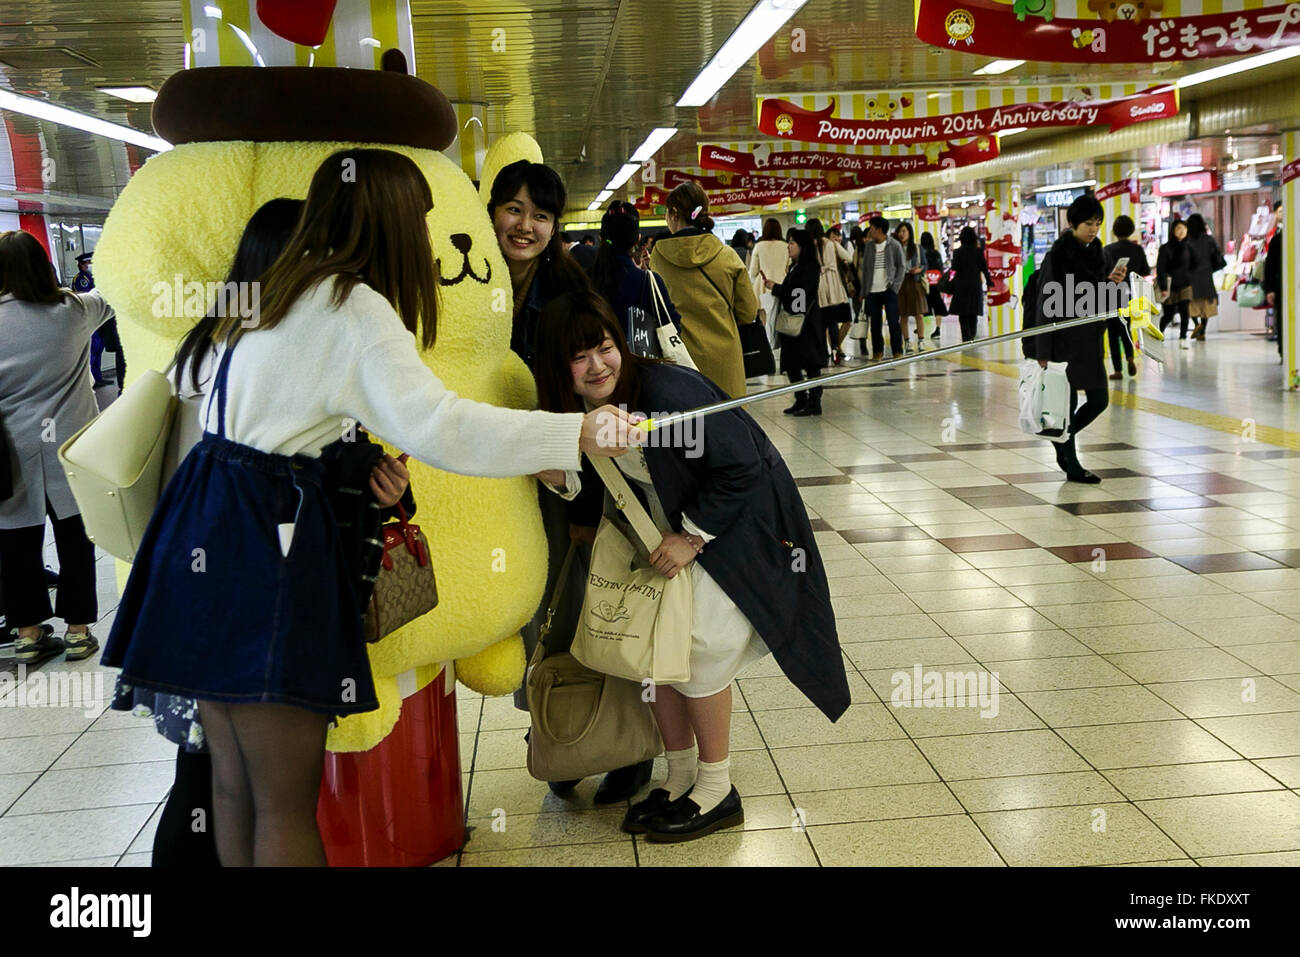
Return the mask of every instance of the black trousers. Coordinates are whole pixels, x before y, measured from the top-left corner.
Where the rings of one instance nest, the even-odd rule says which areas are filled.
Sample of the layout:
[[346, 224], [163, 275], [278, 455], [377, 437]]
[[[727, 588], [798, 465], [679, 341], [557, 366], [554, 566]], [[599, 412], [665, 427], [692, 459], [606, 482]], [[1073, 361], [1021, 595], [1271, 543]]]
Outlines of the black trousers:
[[1134, 353], [1133, 344], [1130, 337], [1123, 333], [1122, 327], [1125, 320], [1114, 318], [1107, 322], [1107, 331], [1109, 342], [1109, 349], [1113, 368], [1116, 373], [1121, 372], [1121, 358], [1120, 354], [1121, 344], [1128, 361], [1133, 361]]
[[1107, 407], [1109, 400], [1109, 390], [1105, 388], [1087, 390], [1083, 391], [1084, 401], [1080, 403], [1078, 390], [1074, 394], [1074, 408], [1072, 412], [1070, 427], [1071, 433], [1066, 442], [1057, 444], [1058, 456], [1077, 462], [1075, 439], [1076, 435], [1094, 421]]
[[1179, 317], [1180, 327], [1180, 339], [1187, 339], [1190, 314], [1190, 302], [1185, 300], [1180, 302], [1167, 301], [1162, 308], [1162, 315], [1160, 323], [1160, 330], [1163, 334], [1166, 327], [1172, 322], [1175, 315]]
[[888, 326], [891, 350], [894, 357], [902, 356], [903, 337], [899, 317], [898, 293], [889, 288], [883, 292], [867, 294], [865, 301], [865, 308], [869, 318], [873, 356], [883, 356], [884, 342], [882, 324], [882, 311]]
[[967, 315], [963, 314], [958, 316], [962, 343], [972, 341], [976, 338], [977, 332], [978, 315]]
[[3, 595], [8, 628], [35, 626], [55, 615], [68, 624], [93, 624], [98, 618], [94, 547], [87, 537], [79, 514], [58, 520], [47, 500], [47, 513], [51, 516], [60, 569], [56, 606], [51, 610], [44, 570], [44, 524], [14, 529], [0, 529], [0, 591]]

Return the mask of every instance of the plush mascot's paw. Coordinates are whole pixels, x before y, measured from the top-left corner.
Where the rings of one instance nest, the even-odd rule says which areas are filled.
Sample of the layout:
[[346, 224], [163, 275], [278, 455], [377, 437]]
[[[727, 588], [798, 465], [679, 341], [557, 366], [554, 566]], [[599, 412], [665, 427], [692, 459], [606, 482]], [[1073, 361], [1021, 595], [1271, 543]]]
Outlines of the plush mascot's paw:
[[524, 645], [521, 638], [517, 634], [494, 644], [472, 656], [455, 660], [456, 678], [469, 688], [486, 696], [501, 696], [513, 693], [522, 683], [525, 665]]

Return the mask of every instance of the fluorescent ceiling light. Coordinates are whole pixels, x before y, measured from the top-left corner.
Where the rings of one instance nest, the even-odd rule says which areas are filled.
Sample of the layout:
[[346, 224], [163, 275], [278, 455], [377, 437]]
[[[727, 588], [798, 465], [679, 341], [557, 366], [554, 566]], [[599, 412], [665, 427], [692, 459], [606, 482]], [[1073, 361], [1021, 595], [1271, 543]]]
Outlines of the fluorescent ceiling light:
[[233, 24], [227, 24], [233, 32], [234, 31], [240, 40], [253, 57], [258, 67], [265, 67], [266, 64], [257, 49], [250, 36], [243, 30], [239, 27]]
[[960, 204], [974, 202], [982, 202], [986, 199], [986, 195], [981, 193], [971, 195], [950, 197], [941, 201], [941, 206], [947, 206], [951, 204]]
[[596, 197], [595, 202], [599, 204], [603, 203], [612, 196], [612, 190], [602, 190]]
[[884, 207], [884, 212], [894, 212], [907, 211], [913, 208], [910, 204], [904, 204], [900, 205], [896, 205]]
[[153, 102], [157, 96], [157, 92], [148, 86], [132, 86], [116, 87], [102, 86], [96, 88], [102, 93], [132, 102], [139, 103]]
[[1139, 173], [1139, 179], [1146, 179], [1159, 178], [1199, 172], [1204, 168], [1201, 166], [1185, 166], [1181, 167], [1177, 167], [1166, 170], [1156, 170], [1143, 172]]
[[999, 131], [998, 135], [1003, 136], [1011, 136], [1020, 133], [1025, 132], [1029, 127], [1015, 127]]
[[623, 165], [611, 180], [606, 184], [605, 189], [611, 191], [621, 188], [631, 177], [635, 173], [640, 169], [640, 163], [628, 163]]
[[746, 63], [808, 0], [760, 0], [701, 71], [676, 103], [677, 107], [699, 107], [708, 103], [741, 66]]
[[991, 62], [980, 68], [973, 71], [973, 75], [988, 76], [1002, 74], [1023, 65], [1026, 61], [1022, 60], [999, 59]]
[[646, 162], [677, 132], [677, 128], [656, 128], [646, 138], [631, 156], [629, 162]]
[[203, 12], [209, 17], [215, 19], [222, 19], [223, 14], [221, 9], [214, 5], [205, 5], [203, 8]]
[[1180, 88], [1185, 88], [1286, 60], [1300, 55], [1300, 47], [1290, 46], [1187, 75], [1176, 80], [1175, 84]]
[[1087, 180], [1070, 182], [1058, 184], [1051, 184], [1036, 188], [1032, 191], [1036, 193], [1071, 189], [1096, 185], [1097, 179], [1089, 179]]
[[1237, 160], [1237, 165], [1247, 165], [1268, 164], [1276, 162], [1282, 162], [1283, 158], [1279, 153], [1274, 155]]
[[593, 201], [587, 208], [588, 211], [595, 211], [599, 209], [601, 204], [599, 201]]
[[162, 139], [132, 128], [104, 120], [33, 98], [21, 96], [5, 90], [0, 90], [0, 109], [5, 109], [112, 139], [133, 144], [159, 152], [171, 149], [171, 145]]

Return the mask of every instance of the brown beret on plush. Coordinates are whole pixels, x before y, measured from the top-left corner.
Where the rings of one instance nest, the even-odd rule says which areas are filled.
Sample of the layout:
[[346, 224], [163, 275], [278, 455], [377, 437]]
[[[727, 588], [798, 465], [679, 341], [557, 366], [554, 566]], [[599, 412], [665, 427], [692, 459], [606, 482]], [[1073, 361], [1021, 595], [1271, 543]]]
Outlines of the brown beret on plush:
[[[441, 151], [453, 142], [458, 131], [455, 110], [444, 94], [429, 83], [393, 69], [373, 70], [321, 67], [203, 67], [174, 73], [162, 86], [151, 112], [155, 132], [172, 144], [219, 141], [343, 141], [390, 144]], [[395, 65], [395, 59], [385, 55], [384, 66]]]

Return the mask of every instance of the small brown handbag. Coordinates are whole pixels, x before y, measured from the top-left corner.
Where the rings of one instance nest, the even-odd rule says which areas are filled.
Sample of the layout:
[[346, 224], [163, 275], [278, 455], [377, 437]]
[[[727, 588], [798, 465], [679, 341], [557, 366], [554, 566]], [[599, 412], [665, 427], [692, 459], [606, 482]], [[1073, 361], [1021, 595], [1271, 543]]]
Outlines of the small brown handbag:
[[438, 600], [435, 577], [427, 541], [419, 526], [409, 523], [405, 509], [398, 503], [399, 519], [381, 527], [383, 557], [363, 624], [365, 638], [368, 643], [376, 642], [435, 608]]

